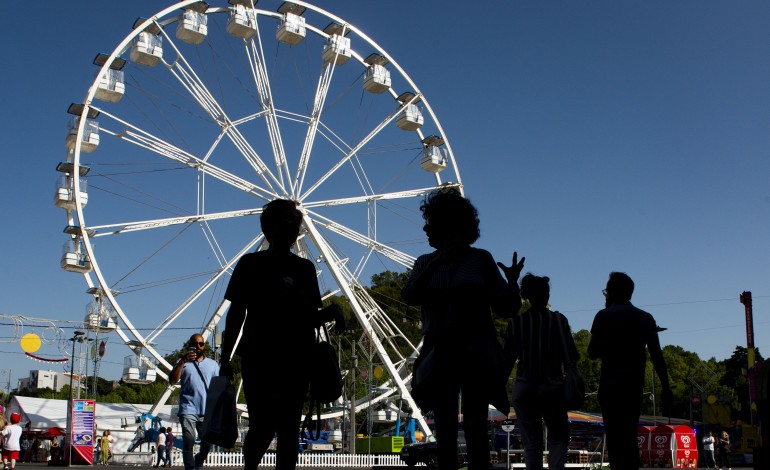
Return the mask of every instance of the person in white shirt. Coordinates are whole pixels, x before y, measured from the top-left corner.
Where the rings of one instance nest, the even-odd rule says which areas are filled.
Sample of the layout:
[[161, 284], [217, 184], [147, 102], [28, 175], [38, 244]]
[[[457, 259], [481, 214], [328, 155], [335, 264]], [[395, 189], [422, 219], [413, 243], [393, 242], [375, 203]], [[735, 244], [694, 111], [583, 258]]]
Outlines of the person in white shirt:
[[[166, 466], [167, 462], [168, 463], [166, 455], [166, 427], [161, 427], [158, 431], [158, 435], [156, 443], [157, 447], [157, 457], [156, 464], [153, 466], [156, 468], [160, 466]], [[161, 461], [164, 463], [161, 465]]]
[[7, 470], [14, 470], [16, 462], [19, 458], [19, 453], [21, 449], [20, 444], [20, 440], [22, 433], [22, 429], [18, 424], [20, 420], [20, 415], [17, 413], [12, 413], [10, 419], [11, 424], [6, 426], [2, 431], [3, 443], [2, 454], [4, 469]]
[[714, 450], [715, 438], [710, 430], [707, 435], [703, 439], [703, 448], [705, 464], [707, 470], [711, 468], [716, 468], [715, 456], [714, 455]]

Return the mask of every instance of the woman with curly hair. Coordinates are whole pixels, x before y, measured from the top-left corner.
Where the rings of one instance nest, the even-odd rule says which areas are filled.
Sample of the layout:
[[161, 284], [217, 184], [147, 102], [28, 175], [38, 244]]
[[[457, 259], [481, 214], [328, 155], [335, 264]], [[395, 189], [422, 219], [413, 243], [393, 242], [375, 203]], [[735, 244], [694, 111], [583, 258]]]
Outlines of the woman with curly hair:
[[[517, 282], [524, 258], [519, 263], [515, 252], [511, 268], [496, 263], [488, 251], [470, 246], [480, 237], [478, 212], [475, 207], [456, 189], [439, 189], [430, 193], [420, 207], [425, 223], [423, 228], [434, 251], [417, 258], [409, 279], [402, 291], [402, 298], [408, 305], [421, 306], [423, 342], [415, 368], [412, 394], [423, 412], [433, 409], [438, 449], [438, 467], [442, 469], [457, 469], [458, 397], [462, 396], [462, 410], [469, 465], [469, 470], [487, 470], [489, 465], [489, 444], [487, 434], [488, 405], [492, 403], [506, 415], [509, 411], [505, 382], [499, 370], [504, 357], [491, 314], [508, 319], [517, 312], [521, 304]], [[501, 275], [498, 266], [505, 272], [508, 282]], [[418, 376], [431, 377], [423, 381]]]

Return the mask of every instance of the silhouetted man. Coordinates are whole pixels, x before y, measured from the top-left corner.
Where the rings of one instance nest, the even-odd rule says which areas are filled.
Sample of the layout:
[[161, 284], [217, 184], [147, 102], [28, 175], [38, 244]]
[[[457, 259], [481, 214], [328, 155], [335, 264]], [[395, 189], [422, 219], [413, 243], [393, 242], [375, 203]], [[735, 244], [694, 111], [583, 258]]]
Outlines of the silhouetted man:
[[588, 348], [588, 354], [590, 359], [601, 359], [601, 371], [598, 398], [602, 411], [610, 463], [612, 470], [637, 470], [639, 466], [639, 454], [637, 440], [637, 432], [645, 380], [646, 351], [648, 351], [663, 388], [662, 399], [664, 414], [668, 414], [672, 398], [666, 364], [663, 358], [658, 335], [658, 327], [652, 315], [633, 306], [630, 301], [635, 285], [627, 274], [619, 272], [611, 272], [604, 291], [606, 308], [596, 313], [591, 330], [591, 338]]

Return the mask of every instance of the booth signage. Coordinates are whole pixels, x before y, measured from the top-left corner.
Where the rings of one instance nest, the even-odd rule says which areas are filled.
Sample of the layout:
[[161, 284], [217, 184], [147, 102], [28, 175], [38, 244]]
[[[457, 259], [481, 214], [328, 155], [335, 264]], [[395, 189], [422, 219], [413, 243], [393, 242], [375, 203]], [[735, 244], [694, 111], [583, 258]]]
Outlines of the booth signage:
[[83, 461], [89, 465], [93, 465], [93, 458], [95, 411], [96, 404], [95, 400], [87, 400], [77, 399], [73, 401], [71, 429], [72, 434], [71, 439], [72, 444], [73, 460]]

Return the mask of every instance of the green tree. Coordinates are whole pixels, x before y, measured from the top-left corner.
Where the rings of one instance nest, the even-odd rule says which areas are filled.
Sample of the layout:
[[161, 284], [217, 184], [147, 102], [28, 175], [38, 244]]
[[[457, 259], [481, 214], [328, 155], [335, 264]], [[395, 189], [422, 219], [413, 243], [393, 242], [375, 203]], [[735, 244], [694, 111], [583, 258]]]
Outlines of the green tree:
[[[745, 422], [750, 422], [751, 416], [748, 368], [748, 352], [747, 348], [737, 345], [731, 357], [719, 362], [724, 369], [724, 373], [719, 381], [719, 384], [733, 390], [735, 399], [732, 403], [733, 411], [732, 420], [742, 420]], [[758, 364], [764, 361], [759, 349], [755, 349], [755, 360]]]

